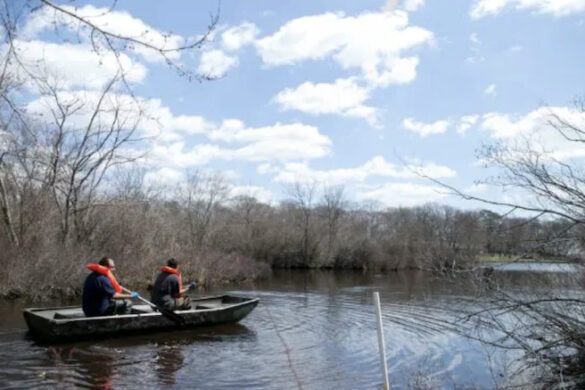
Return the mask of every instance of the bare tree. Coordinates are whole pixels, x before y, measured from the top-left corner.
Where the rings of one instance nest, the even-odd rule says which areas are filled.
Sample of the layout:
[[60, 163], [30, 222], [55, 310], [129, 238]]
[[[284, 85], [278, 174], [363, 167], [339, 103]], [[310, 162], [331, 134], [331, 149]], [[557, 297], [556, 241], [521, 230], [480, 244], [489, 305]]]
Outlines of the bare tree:
[[[75, 2], [59, 3], [49, 0], [27, 0], [20, 2], [0, 0], [0, 20], [2, 32], [0, 51], [0, 206], [1, 242], [17, 249], [18, 258], [5, 251], [0, 259], [5, 264], [20, 264], [19, 283], [28, 283], [27, 272], [59, 271], [70, 267], [77, 260], [54, 262], [58, 257], [74, 259], [86, 258], [89, 251], [103, 247], [108, 241], [104, 236], [97, 238], [95, 234], [107, 232], [103, 225], [109, 220], [105, 214], [114, 198], [109, 199], [106, 189], [114, 167], [134, 160], [141, 156], [133, 147], [145, 134], [138, 131], [142, 119], [149, 115], [143, 109], [143, 100], [134, 94], [131, 75], [133, 61], [139, 56], [156, 56], [186, 79], [202, 81], [210, 77], [189, 70], [187, 61], [181, 60], [181, 53], [198, 49], [207, 41], [217, 22], [217, 15], [211, 17], [211, 22], [200, 35], [192, 34], [193, 39], [158, 31], [146, 25], [145, 31], [132, 31], [108, 22], [109, 16], [115, 16], [117, 1], [112, 1], [109, 9], [82, 5], [77, 7]], [[74, 84], [51, 64], [51, 58], [38, 50], [32, 53], [30, 44], [40, 30], [49, 37], [48, 45], [75, 44], [82, 50], [88, 48], [106, 75], [88, 88], [86, 83]]]
[[6, 181], [4, 177], [7, 173], [3, 161], [4, 156], [5, 152], [0, 158], [0, 209], [2, 214], [2, 218], [3, 224], [7, 232], [10, 242], [13, 247], [19, 247], [19, 240], [14, 229], [14, 225], [12, 220], [12, 216], [9, 197], [6, 187]]
[[[64, 100], [57, 91], [53, 91], [51, 110], [53, 125], [48, 131], [52, 133], [50, 138], [54, 139], [46, 162], [47, 176], [44, 180], [44, 184], [51, 188], [54, 198], [62, 217], [61, 229], [64, 241], [68, 236], [73, 224], [78, 241], [91, 232], [84, 231], [87, 227], [87, 216], [96, 207], [95, 200], [96, 190], [111, 167], [134, 160], [137, 157], [124, 150], [130, 143], [141, 141], [135, 133], [141, 118], [140, 107], [132, 107], [133, 103], [121, 102], [109, 93], [119, 78], [115, 77], [102, 91], [94, 102], [75, 97]], [[72, 118], [81, 113], [88, 116], [83, 126], [77, 125]]]
[[305, 183], [297, 182], [289, 189], [289, 193], [296, 208], [299, 214], [296, 223], [300, 230], [301, 252], [301, 260], [303, 265], [307, 266], [311, 265], [316, 249], [316, 238], [313, 233], [313, 220], [316, 192], [318, 187], [316, 182]]
[[[2, 0], [0, 4], [0, 20], [3, 32], [3, 42], [0, 61], [0, 123], [3, 133], [8, 135], [12, 144], [10, 148], [0, 149], [0, 207], [3, 223], [11, 244], [17, 247], [22, 240], [18, 236], [27, 228], [25, 207], [42, 199], [41, 190], [38, 197], [31, 196], [39, 185], [51, 189], [55, 204], [61, 215], [61, 240], [66, 241], [73, 228], [78, 239], [89, 235], [88, 217], [94, 208], [96, 190], [112, 166], [128, 160], [121, 152], [128, 143], [134, 141], [136, 127], [144, 114], [128, 80], [129, 68], [124, 60], [125, 53], [149, 52], [160, 57], [172, 68], [189, 80], [210, 79], [205, 75], [199, 75], [186, 68], [179, 59], [180, 53], [200, 48], [207, 40], [217, 24], [219, 12], [212, 16], [209, 26], [198, 37], [185, 39], [169, 33], [161, 33], [150, 28], [132, 34], [107, 21], [114, 12], [118, 2], [113, 0], [109, 8], [76, 7], [74, 3], [58, 4], [49, 0], [15, 2]], [[22, 34], [30, 19], [52, 31], [56, 42], [70, 42], [89, 43], [97, 56], [114, 58], [117, 65], [117, 71], [93, 100], [82, 94], [68, 92], [47, 68], [42, 54], [34, 61], [21, 58], [23, 46], [28, 38]], [[27, 96], [38, 97], [49, 109], [49, 116], [32, 118], [21, 98], [24, 91]], [[8, 193], [9, 181], [15, 186], [14, 196]], [[85, 123], [79, 123], [80, 112], [85, 115]], [[19, 215], [20, 226], [16, 226], [14, 215]], [[18, 213], [14, 208], [19, 204], [23, 206]], [[120, 94], [121, 89], [126, 91], [126, 97]]]
[[266, 229], [263, 224], [265, 218], [269, 215], [270, 207], [260, 202], [254, 197], [250, 195], [240, 195], [233, 199], [235, 215], [235, 221], [242, 228], [239, 235], [243, 241], [241, 244], [245, 248], [245, 253], [252, 256], [257, 255], [260, 251], [259, 246], [263, 244], [261, 241], [262, 236], [266, 234]]
[[[533, 253], [548, 247], [558, 248], [560, 242], [570, 241], [580, 249], [576, 255], [582, 261], [585, 257], [582, 235], [585, 224], [585, 172], [582, 159], [561, 159], [552, 151], [526, 138], [514, 143], [489, 145], [481, 149], [480, 156], [489, 165], [499, 169], [500, 174], [487, 180], [492, 184], [519, 191], [524, 196], [515, 202], [492, 200], [470, 195], [439, 182], [454, 193], [466, 199], [478, 200], [487, 204], [508, 207], [512, 210], [521, 210], [533, 213], [535, 219], [524, 219], [513, 224], [520, 227], [529, 225], [536, 229], [528, 235], [539, 237], [540, 241], [535, 240], [528, 249]], [[567, 293], [556, 289], [547, 297], [522, 297], [505, 294], [501, 291], [494, 291], [495, 297], [490, 308], [479, 313], [473, 313], [469, 318], [480, 318], [491, 327], [497, 329], [505, 336], [496, 343], [505, 348], [513, 348], [523, 352], [527, 367], [537, 367], [538, 379], [544, 382], [543, 388], [582, 388], [585, 384], [585, 345], [583, 341], [583, 333], [585, 313], [585, 302], [582, 291]], [[585, 128], [551, 109], [548, 120], [544, 121], [548, 128], [570, 144], [581, 145], [585, 143]], [[554, 229], [545, 234], [538, 232], [538, 224], [532, 222], [544, 217]], [[577, 102], [576, 111], [581, 117], [585, 112], [582, 100]]]
[[187, 210], [187, 221], [189, 228], [189, 239], [194, 251], [201, 250], [205, 247], [207, 239], [211, 231], [213, 219], [220, 204], [226, 200], [229, 194], [229, 188], [224, 178], [219, 174], [205, 174], [198, 172], [194, 172], [189, 174], [184, 188], [181, 189], [181, 198]]
[[327, 245], [325, 263], [328, 264], [332, 264], [332, 258], [334, 254], [334, 244], [335, 244], [340, 226], [340, 220], [344, 212], [345, 203], [344, 194], [344, 186], [326, 186], [323, 191], [322, 200], [322, 206], [321, 207], [325, 215], [327, 231]]
[[195, 80], [200, 81], [214, 78], [194, 72], [181, 63], [178, 58], [178, 53], [200, 49], [208, 40], [219, 20], [219, 2], [217, 12], [210, 15], [210, 23], [202, 34], [184, 40], [179, 40], [170, 33], [159, 33], [148, 29], [131, 34], [123, 32], [113, 26], [107, 20], [108, 15], [115, 11], [118, 1], [112, 0], [109, 7], [95, 10], [89, 10], [69, 4], [64, 5], [48, 0], [35, 1], [27, 0], [21, 3], [2, 0], [2, 12], [6, 25], [10, 27], [9, 31], [11, 35], [15, 32], [21, 19], [32, 14], [41, 14], [48, 19], [47, 23], [53, 26], [54, 32], [59, 36], [67, 36], [67, 32], [73, 32], [78, 40], [89, 40], [96, 54], [110, 53], [115, 56], [123, 79], [126, 71], [120, 58], [121, 52], [143, 50], [150, 51], [161, 58], [168, 66], [177, 71], [179, 75], [191, 81]]

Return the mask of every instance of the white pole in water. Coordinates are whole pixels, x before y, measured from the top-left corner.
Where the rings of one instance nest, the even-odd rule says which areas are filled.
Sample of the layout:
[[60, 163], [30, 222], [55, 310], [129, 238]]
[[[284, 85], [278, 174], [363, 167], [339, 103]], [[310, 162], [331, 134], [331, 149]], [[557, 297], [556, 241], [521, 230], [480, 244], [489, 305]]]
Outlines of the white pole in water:
[[390, 390], [390, 383], [389, 383], [387, 367], [386, 363], [385, 346], [383, 332], [383, 327], [381, 311], [380, 297], [378, 291], [373, 293], [374, 302], [376, 309], [377, 322], [378, 332], [378, 338], [381, 362], [384, 381], [384, 390]]

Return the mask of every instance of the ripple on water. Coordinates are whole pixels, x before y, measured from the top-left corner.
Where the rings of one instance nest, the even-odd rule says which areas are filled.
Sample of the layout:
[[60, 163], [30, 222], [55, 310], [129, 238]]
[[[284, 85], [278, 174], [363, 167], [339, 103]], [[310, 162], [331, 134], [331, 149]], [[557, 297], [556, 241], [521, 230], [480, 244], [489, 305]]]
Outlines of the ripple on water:
[[[104, 387], [120, 388], [277, 389], [297, 389], [299, 381], [304, 389], [345, 389], [378, 388], [381, 384], [377, 333], [371, 286], [347, 286], [337, 288], [325, 284], [299, 291], [278, 290], [240, 291], [235, 294], [260, 296], [260, 304], [241, 324], [170, 333], [164, 333], [49, 347], [36, 345], [22, 334], [17, 337], [0, 337], [0, 375], [2, 388], [77, 388]], [[426, 300], [409, 299], [402, 290], [392, 290], [393, 284], [381, 289], [384, 332], [390, 377], [394, 388], [405, 388], [410, 374], [420, 371], [442, 384], [445, 376], [470, 381], [470, 373], [480, 373], [475, 382], [490, 388], [489, 371], [480, 345], [462, 336], [472, 325], [454, 322], [459, 315], [453, 302], [462, 302], [461, 296], [430, 295]]]

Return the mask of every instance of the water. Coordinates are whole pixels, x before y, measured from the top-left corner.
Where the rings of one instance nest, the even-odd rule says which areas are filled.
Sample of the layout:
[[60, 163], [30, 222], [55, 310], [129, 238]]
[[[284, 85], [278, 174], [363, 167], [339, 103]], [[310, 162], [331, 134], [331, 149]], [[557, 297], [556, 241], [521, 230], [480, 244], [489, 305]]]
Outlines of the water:
[[509, 263], [493, 263], [491, 266], [496, 269], [504, 271], [536, 272], [550, 272], [555, 273], [570, 272], [574, 272], [578, 271], [579, 267], [577, 264], [563, 263], [545, 263], [523, 262], [513, 262]]
[[[475, 298], [477, 292], [467, 277], [458, 282], [437, 278], [425, 272], [403, 272], [380, 275], [355, 272], [321, 272], [281, 271], [270, 279], [254, 286], [229, 290], [233, 294], [260, 297], [261, 303], [242, 323], [171, 333], [162, 333], [52, 346], [38, 345], [28, 337], [21, 313], [23, 304], [1, 304], [0, 309], [0, 389], [43, 388], [87, 388], [234, 389], [380, 389], [382, 384], [372, 292], [379, 291], [381, 296], [388, 369], [393, 390], [424, 386], [431, 388], [475, 386], [479, 388], [493, 388], [504, 373], [504, 356], [465, 335], [473, 333], [474, 323], [460, 321], [461, 311], [480, 307]], [[551, 273], [531, 278], [527, 272], [496, 272], [503, 288], [527, 291], [539, 288]]]

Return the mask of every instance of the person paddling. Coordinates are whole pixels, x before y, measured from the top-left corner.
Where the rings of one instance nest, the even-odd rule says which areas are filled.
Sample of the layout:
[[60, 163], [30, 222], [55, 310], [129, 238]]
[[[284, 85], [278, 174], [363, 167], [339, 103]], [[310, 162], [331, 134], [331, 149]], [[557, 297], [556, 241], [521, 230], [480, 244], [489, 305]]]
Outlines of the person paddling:
[[134, 292], [127, 294], [123, 293], [121, 288], [113, 274], [115, 267], [115, 263], [111, 258], [103, 257], [98, 264], [91, 263], [86, 266], [91, 272], [87, 277], [84, 283], [83, 290], [83, 310], [86, 316], [91, 317], [118, 314], [129, 314], [131, 309], [132, 304], [130, 300], [138, 297], [138, 293]]
[[187, 287], [183, 288], [181, 273], [178, 271], [179, 263], [176, 259], [172, 258], [167, 261], [167, 265], [160, 268], [160, 272], [155, 281], [153, 289], [151, 293], [151, 301], [157, 305], [161, 306], [169, 310], [187, 310], [191, 309], [191, 302], [189, 297], [183, 295], [189, 290], [196, 288], [196, 283], [192, 282]]

